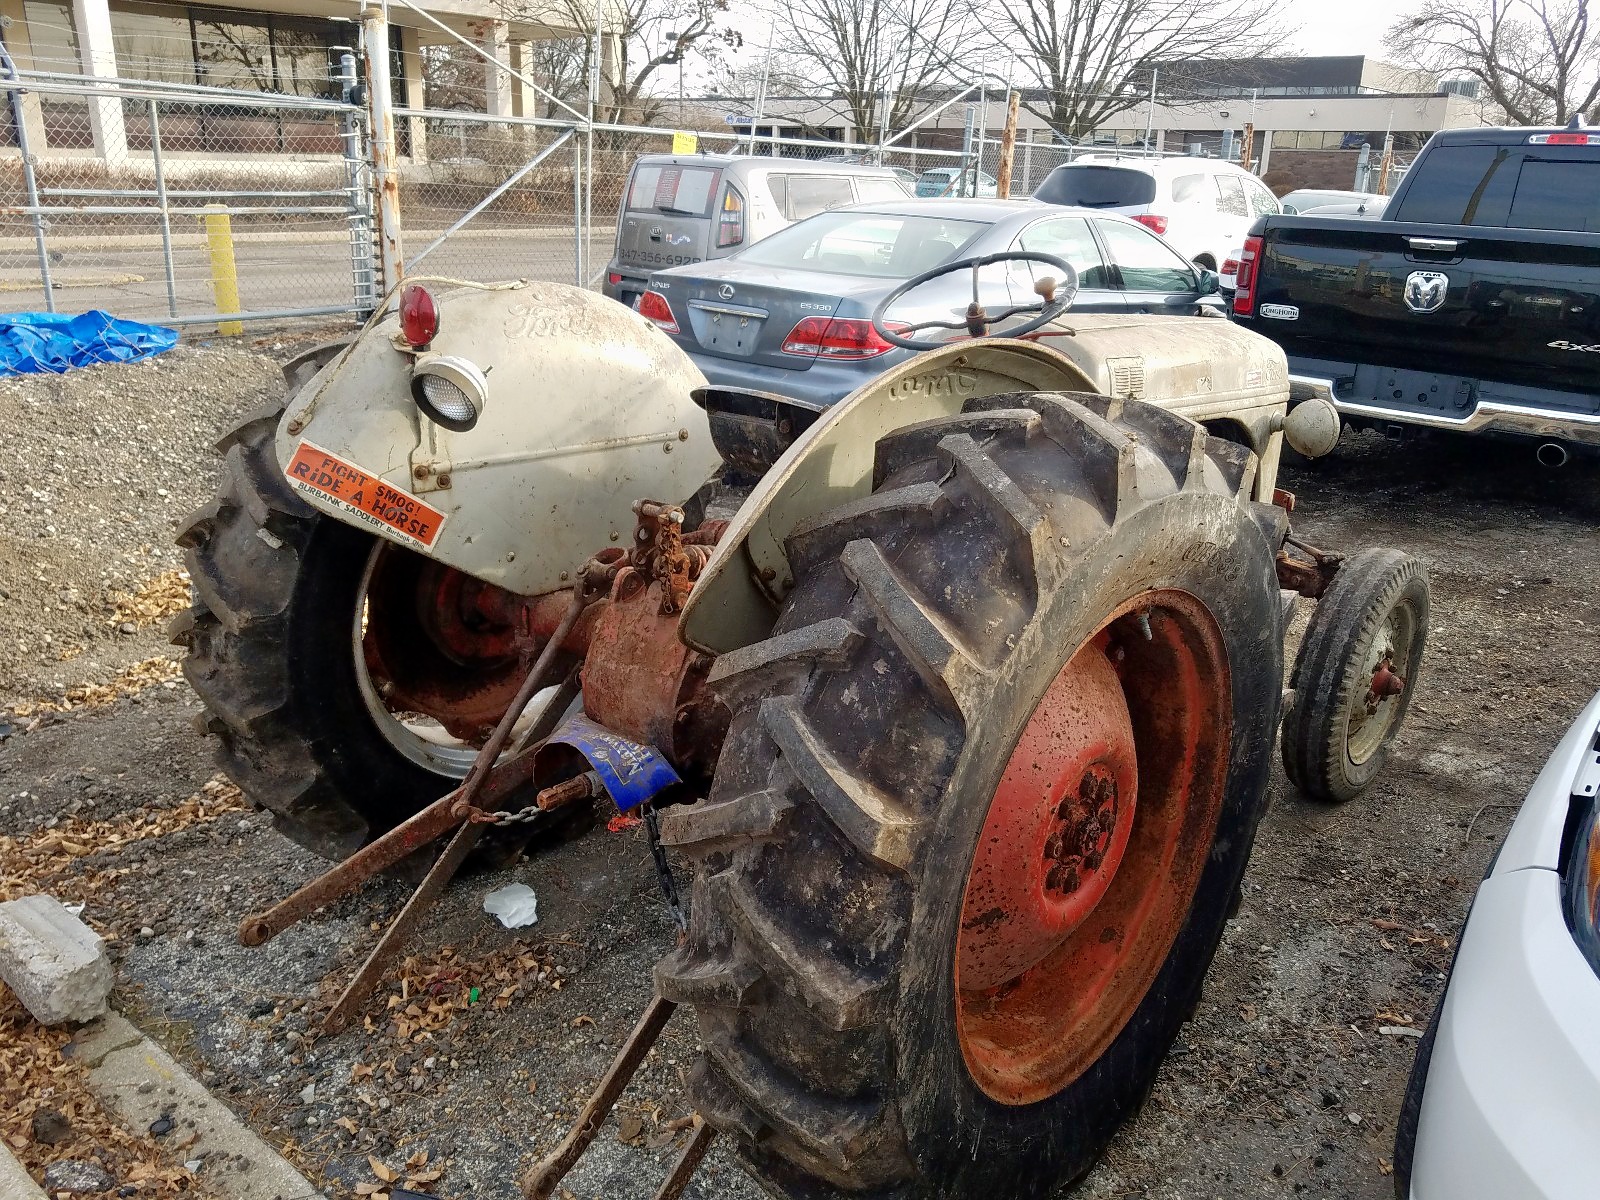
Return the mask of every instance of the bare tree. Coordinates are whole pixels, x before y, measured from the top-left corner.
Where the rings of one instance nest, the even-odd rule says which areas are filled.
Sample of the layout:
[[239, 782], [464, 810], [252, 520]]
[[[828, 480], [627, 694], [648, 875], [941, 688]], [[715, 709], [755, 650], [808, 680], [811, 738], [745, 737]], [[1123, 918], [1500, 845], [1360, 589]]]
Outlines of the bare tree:
[[436, 110], [483, 111], [485, 100], [484, 61], [465, 46], [452, 42], [447, 44], [425, 45], [420, 48], [420, 71], [425, 93], [424, 97], [408, 97], [408, 102]]
[[1600, 97], [1600, 40], [1590, 28], [1587, 0], [1426, 0], [1419, 11], [1396, 22], [1387, 33], [1390, 52], [1443, 74], [1466, 76], [1480, 81], [1488, 100], [1500, 109], [1511, 123], [1526, 125], [1562, 124], [1575, 114], [1593, 114]]
[[740, 63], [728, 58], [717, 64], [712, 73], [709, 94], [737, 100], [752, 100], [761, 89], [764, 81], [768, 96], [788, 96], [809, 95], [810, 81], [804, 66], [785, 53], [775, 52], [771, 55], [759, 54]]
[[887, 123], [891, 129], [903, 128], [931, 90], [954, 79], [955, 55], [969, 44], [972, 28], [972, 6], [963, 0], [786, 0], [777, 35], [782, 51], [794, 66], [849, 121], [855, 142], [876, 141], [880, 123], [879, 100], [883, 96], [888, 104]]
[[529, 56], [525, 60], [529, 74], [550, 94], [540, 97], [540, 115], [546, 118], [555, 118], [566, 114], [557, 101], [582, 109], [587, 95], [589, 48], [587, 38], [552, 38], [531, 43]]
[[1078, 139], [1116, 115], [1133, 109], [1148, 98], [1153, 68], [1195, 59], [1261, 56], [1280, 44], [1284, 35], [1275, 0], [1008, 0], [994, 5], [990, 24], [999, 50], [1010, 50], [1044, 98], [1023, 98], [1026, 107], [1065, 138]]
[[[650, 124], [661, 110], [660, 98], [653, 94], [663, 68], [675, 68], [696, 56], [715, 62], [724, 51], [742, 45], [742, 36], [725, 23], [730, 0], [611, 0], [603, 35], [616, 38], [611, 86], [602, 88], [601, 106], [596, 115], [601, 122]], [[592, 30], [594, 22], [593, 0], [559, 0], [553, 5], [536, 0], [500, 0], [497, 8], [506, 19], [550, 23], [552, 11], [561, 14], [572, 30]]]

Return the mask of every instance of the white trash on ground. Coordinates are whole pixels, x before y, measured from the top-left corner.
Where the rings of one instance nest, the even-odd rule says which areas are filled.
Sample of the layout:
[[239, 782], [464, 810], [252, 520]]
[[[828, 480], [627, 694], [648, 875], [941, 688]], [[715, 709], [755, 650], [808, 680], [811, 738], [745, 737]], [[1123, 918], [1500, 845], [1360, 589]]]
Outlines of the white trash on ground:
[[523, 883], [513, 883], [492, 891], [485, 896], [483, 904], [484, 911], [496, 916], [502, 925], [509, 929], [516, 929], [537, 923], [537, 898], [533, 890]]

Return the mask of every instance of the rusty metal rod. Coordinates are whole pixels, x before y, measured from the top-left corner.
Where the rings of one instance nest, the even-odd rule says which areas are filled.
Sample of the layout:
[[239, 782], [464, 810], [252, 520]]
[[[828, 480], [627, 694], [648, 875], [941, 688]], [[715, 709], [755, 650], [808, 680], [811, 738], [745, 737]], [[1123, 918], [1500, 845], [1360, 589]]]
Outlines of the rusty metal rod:
[[[585, 606], [582, 588], [574, 588], [566, 614], [546, 643], [508, 709], [480, 751], [460, 789], [454, 808], [458, 819], [465, 819], [476, 805], [476, 796], [504, 746], [521, 714], [533, 697], [546, 683], [545, 679], [563, 642], [577, 622]], [[548, 705], [547, 712], [556, 706]]]
[[431, 804], [268, 909], [247, 915], [239, 926], [238, 939], [245, 946], [260, 946], [312, 912], [353, 891], [373, 876], [431, 842], [460, 823], [452, 810], [458, 791], [452, 791]]
[[597, 796], [603, 793], [603, 785], [597, 772], [591, 770], [573, 779], [540, 791], [535, 802], [541, 811], [552, 811], [572, 802]]
[[689, 1183], [708, 1150], [717, 1130], [709, 1125], [699, 1113], [694, 1113], [692, 1137], [669, 1174], [655, 1194], [654, 1200], [678, 1200]]
[[676, 1008], [676, 1003], [656, 994], [625, 1042], [571, 1128], [556, 1149], [526, 1174], [521, 1186], [525, 1200], [549, 1200], [559, 1183], [569, 1172], [597, 1135], [609, 1113]]
[[432, 906], [485, 831], [485, 825], [468, 823], [459, 828], [426, 876], [388, 927], [323, 1021], [323, 1031], [332, 1034], [340, 1032], [347, 1026], [353, 1013], [365, 1001], [381, 978], [385, 968], [423, 914]]
[[[241, 944], [258, 947], [317, 909], [357, 889], [363, 882], [443, 835], [478, 810], [476, 799], [483, 789], [516, 721], [541, 686], [562, 643], [585, 607], [580, 590], [574, 589], [567, 613], [545, 646], [509, 708], [479, 753], [463, 784], [264, 912], [247, 915], [238, 931]], [[532, 755], [529, 751], [517, 759], [531, 775]], [[561, 705], [548, 705], [540, 721], [553, 711], [559, 718]]]
[[[239, 941], [246, 946], [260, 946], [314, 911], [356, 890], [367, 880], [442, 836], [461, 822], [453, 810], [461, 791], [456, 788], [268, 909], [244, 917], [239, 930]], [[485, 791], [497, 801], [532, 776], [533, 754], [524, 753], [498, 766]]]
[[[485, 824], [468, 822], [460, 828], [379, 940], [323, 1021], [323, 1031], [332, 1034], [343, 1030], [380, 981], [387, 966], [403, 946], [421, 917], [430, 909], [485, 831]], [[578, 689], [575, 680], [569, 678], [563, 685], [534, 725], [535, 745], [541, 745], [550, 734]], [[534, 753], [530, 751], [524, 756], [531, 763]]]

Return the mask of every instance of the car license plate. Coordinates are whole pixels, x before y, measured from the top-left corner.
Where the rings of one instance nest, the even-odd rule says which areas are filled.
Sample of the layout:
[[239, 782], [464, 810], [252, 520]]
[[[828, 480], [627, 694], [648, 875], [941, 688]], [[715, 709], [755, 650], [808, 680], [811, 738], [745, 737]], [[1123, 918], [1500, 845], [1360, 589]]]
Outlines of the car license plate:
[[749, 355], [754, 352], [763, 322], [760, 318], [717, 313], [710, 313], [701, 341], [706, 348], [728, 354]]

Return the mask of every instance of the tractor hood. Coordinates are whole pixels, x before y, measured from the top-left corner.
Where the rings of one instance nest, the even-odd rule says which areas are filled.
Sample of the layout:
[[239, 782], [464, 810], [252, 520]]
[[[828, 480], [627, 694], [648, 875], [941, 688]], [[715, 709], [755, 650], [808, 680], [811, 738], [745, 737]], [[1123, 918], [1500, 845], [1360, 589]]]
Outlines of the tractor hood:
[[[622, 304], [565, 284], [521, 282], [436, 292], [437, 332], [421, 356], [401, 337], [398, 314], [367, 329], [291, 398], [276, 437], [278, 462], [302, 497], [316, 508], [490, 583], [529, 596], [567, 587], [587, 557], [609, 546], [626, 546], [635, 522], [630, 505], [641, 496], [681, 503], [693, 495], [719, 465], [706, 415], [689, 397], [706, 379], [666, 335]], [[413, 396], [413, 368], [421, 362], [467, 364], [479, 371], [485, 399], [475, 426], [456, 432], [424, 416]]]

